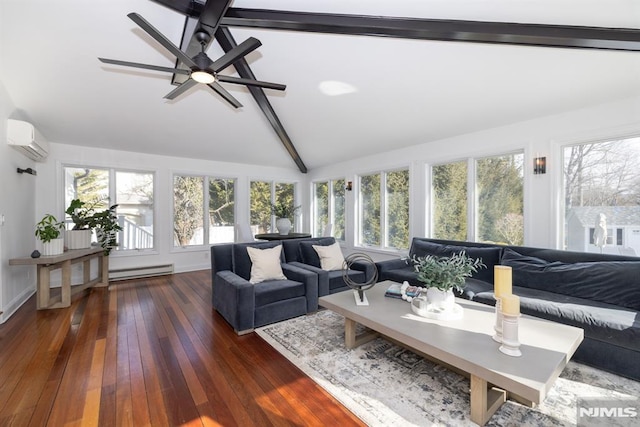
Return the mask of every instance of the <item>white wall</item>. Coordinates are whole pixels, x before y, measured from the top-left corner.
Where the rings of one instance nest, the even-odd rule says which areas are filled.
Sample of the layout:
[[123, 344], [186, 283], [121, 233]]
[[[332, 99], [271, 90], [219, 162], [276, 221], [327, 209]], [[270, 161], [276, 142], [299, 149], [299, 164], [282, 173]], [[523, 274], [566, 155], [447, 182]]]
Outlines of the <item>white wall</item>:
[[0, 80], [0, 309], [3, 313], [0, 317], [1, 324], [35, 292], [35, 267], [15, 266], [8, 266], [8, 259], [27, 256], [36, 248], [36, 239], [34, 235], [35, 225], [35, 192], [37, 183], [47, 179], [44, 177], [17, 173], [17, 168], [33, 168], [40, 172], [40, 165], [29, 159], [7, 145], [6, 132], [7, 118], [25, 119], [20, 112], [16, 110], [3, 84]]
[[[309, 182], [344, 177], [355, 184], [357, 174], [396, 168], [400, 166], [409, 166], [411, 179], [411, 236], [428, 236], [429, 212], [429, 188], [427, 184], [430, 165], [473, 157], [490, 156], [521, 149], [525, 154], [524, 206], [525, 228], [525, 246], [558, 248], [561, 223], [561, 146], [565, 144], [640, 134], [640, 98], [635, 97], [557, 115], [539, 118], [515, 124], [378, 154], [315, 169], [308, 174]], [[354, 230], [357, 192], [354, 184], [354, 191], [347, 193], [347, 228]], [[533, 159], [537, 154], [547, 157], [547, 173], [543, 175], [533, 175]], [[347, 234], [347, 251], [358, 250], [353, 245], [355, 238], [352, 231]], [[379, 260], [390, 255], [379, 251], [366, 251]]]
[[154, 252], [135, 255], [123, 255], [115, 251], [110, 254], [110, 269], [114, 269], [155, 265], [172, 263], [177, 272], [205, 269], [210, 268], [209, 245], [193, 248], [174, 248], [171, 221], [172, 199], [172, 177], [174, 173], [204, 175], [237, 179], [236, 190], [236, 222], [249, 222], [249, 180], [274, 180], [282, 182], [300, 182], [299, 188], [304, 191], [304, 176], [294, 168], [288, 169], [181, 158], [81, 147], [58, 143], [51, 143], [51, 153], [46, 163], [39, 167], [36, 195], [36, 217], [48, 212], [54, 213], [58, 218], [62, 218], [65, 209], [63, 195], [63, 179], [62, 168], [66, 165], [77, 165], [147, 171], [155, 173], [155, 204], [154, 233], [156, 237], [156, 248]]

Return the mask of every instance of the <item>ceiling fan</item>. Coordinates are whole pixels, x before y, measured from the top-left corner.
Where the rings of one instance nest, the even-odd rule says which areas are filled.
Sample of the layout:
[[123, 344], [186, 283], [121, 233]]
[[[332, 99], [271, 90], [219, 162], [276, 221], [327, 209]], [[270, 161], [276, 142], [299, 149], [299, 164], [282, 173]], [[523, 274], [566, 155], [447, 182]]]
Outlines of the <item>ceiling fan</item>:
[[211, 60], [203, 50], [211, 38], [210, 34], [203, 30], [197, 32], [196, 37], [203, 49], [192, 58], [190, 58], [141, 16], [135, 13], [129, 13], [127, 16], [170, 52], [181, 62], [190, 69], [172, 68], [110, 59], [97, 58], [104, 63], [186, 75], [190, 77], [165, 96], [164, 99], [174, 99], [198, 83], [205, 84], [221, 96], [235, 108], [240, 108], [242, 104], [217, 82], [232, 83], [278, 90], [285, 90], [285, 85], [244, 78], [220, 75], [219, 72], [259, 47], [262, 43], [252, 36], [226, 53], [215, 61]]

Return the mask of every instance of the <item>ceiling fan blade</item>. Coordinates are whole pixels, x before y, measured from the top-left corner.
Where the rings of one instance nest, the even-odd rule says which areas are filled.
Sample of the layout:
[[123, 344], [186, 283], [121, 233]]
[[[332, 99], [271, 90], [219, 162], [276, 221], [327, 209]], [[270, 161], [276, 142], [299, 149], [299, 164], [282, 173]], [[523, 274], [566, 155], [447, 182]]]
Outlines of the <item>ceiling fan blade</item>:
[[222, 82], [237, 84], [241, 84], [250, 86], [254, 86], [271, 89], [280, 90], [282, 91], [286, 89], [286, 85], [274, 83], [255, 80], [251, 79], [234, 77], [228, 76], [217, 75], [217, 79]]
[[132, 20], [148, 34], [174, 55], [182, 62], [190, 68], [195, 68], [196, 64], [183, 52], [139, 14], [133, 12], [126, 15]]
[[246, 55], [261, 46], [261, 42], [257, 39], [251, 37], [246, 40], [237, 46], [230, 50], [224, 55], [215, 61], [210, 67], [214, 71], [217, 73], [232, 64], [240, 58]]
[[159, 71], [179, 74], [190, 75], [192, 71], [188, 70], [165, 67], [124, 61], [108, 59], [104, 58], [98, 58], [102, 63], [131, 67]]
[[170, 100], [174, 99], [198, 83], [194, 80], [190, 78], [163, 97], [166, 99], [170, 99]]
[[207, 85], [221, 96], [234, 107], [237, 108], [242, 107], [242, 104], [235, 98], [225, 89], [220, 85], [216, 82]]

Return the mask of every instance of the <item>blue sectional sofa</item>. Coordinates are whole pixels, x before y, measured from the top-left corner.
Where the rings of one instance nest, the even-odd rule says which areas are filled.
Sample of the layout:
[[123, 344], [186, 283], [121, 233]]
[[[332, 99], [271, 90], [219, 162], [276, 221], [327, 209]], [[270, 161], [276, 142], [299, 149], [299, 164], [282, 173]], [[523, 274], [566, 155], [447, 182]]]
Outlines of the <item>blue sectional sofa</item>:
[[[493, 265], [498, 264], [511, 266], [513, 275], [513, 293], [520, 296], [522, 313], [582, 328], [586, 337], [574, 356], [575, 360], [624, 376], [640, 380], [640, 258], [517, 246], [504, 246], [478, 243], [420, 238], [414, 238], [410, 250], [410, 255], [422, 256], [426, 255], [447, 256], [463, 250], [471, 257], [481, 257], [488, 268], [481, 270], [466, 281], [465, 289], [461, 297], [491, 305], [496, 304], [493, 295]], [[381, 280], [407, 281], [420, 285], [412, 268], [402, 258], [376, 263]]]

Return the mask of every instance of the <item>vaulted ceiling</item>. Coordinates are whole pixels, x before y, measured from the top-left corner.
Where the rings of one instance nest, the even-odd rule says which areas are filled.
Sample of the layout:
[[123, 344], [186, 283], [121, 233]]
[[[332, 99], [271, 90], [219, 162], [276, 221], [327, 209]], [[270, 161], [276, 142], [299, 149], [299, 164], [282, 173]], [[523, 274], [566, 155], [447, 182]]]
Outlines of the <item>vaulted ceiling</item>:
[[[389, 1], [353, 0], [310, 2], [291, 0], [210, 0], [207, 8], [224, 10], [218, 37], [205, 51], [214, 60], [249, 37], [259, 38], [263, 45], [245, 57], [247, 63], [229, 67], [220, 74], [243, 77], [250, 72], [259, 80], [287, 84], [286, 92], [267, 89], [250, 91], [243, 86], [219, 83], [244, 106], [236, 110], [206, 86], [197, 85], [172, 101], [162, 98], [175, 88], [171, 74], [99, 63], [98, 56], [174, 68], [176, 58], [126, 16], [136, 11], [173, 43], [186, 49], [204, 3], [185, 0], [1, 0], [0, 5], [0, 78], [20, 113], [30, 119], [51, 142], [250, 164], [261, 164], [306, 170], [369, 153], [381, 152], [633, 96], [640, 96], [640, 5], [635, 0], [532, 0], [515, 2], [511, 0], [403, 0]], [[555, 43], [578, 46], [574, 49], [536, 46]], [[412, 19], [381, 21], [360, 16]], [[360, 15], [339, 19], [323, 14]], [[195, 16], [186, 25], [185, 12]], [[514, 26], [495, 23], [537, 24]]]

